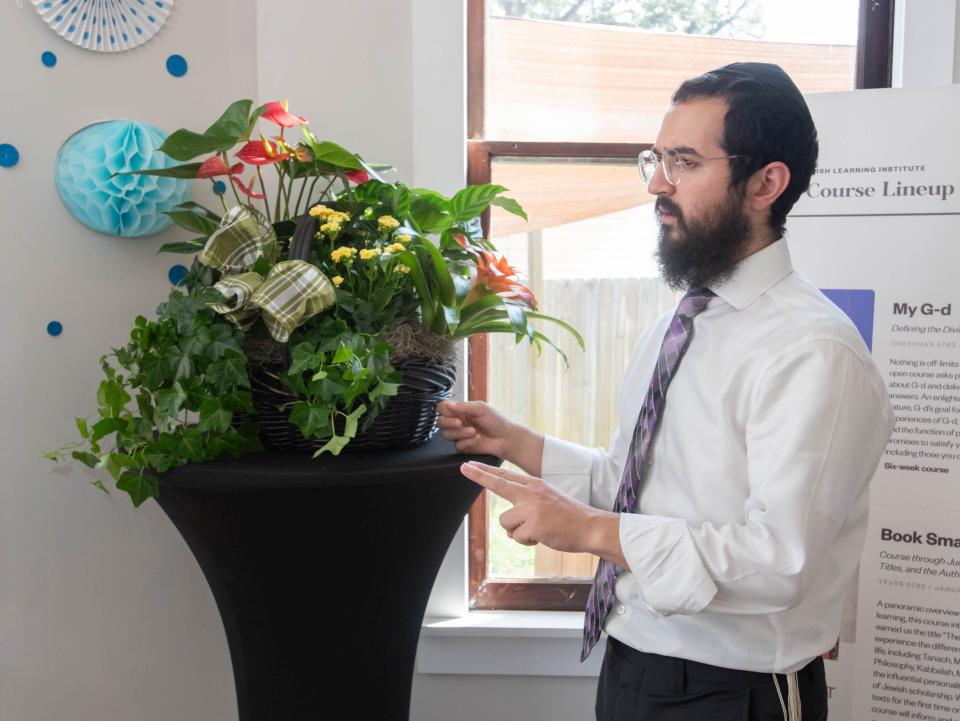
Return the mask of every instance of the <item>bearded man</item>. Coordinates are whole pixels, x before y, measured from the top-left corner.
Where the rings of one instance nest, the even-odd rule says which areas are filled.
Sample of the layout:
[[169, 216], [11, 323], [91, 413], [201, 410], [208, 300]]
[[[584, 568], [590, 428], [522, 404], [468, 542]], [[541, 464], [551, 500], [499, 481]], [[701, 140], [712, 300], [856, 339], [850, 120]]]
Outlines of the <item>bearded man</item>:
[[639, 155], [640, 171], [655, 198], [660, 230], [658, 258], [665, 282], [685, 293], [675, 311], [665, 314], [640, 339], [627, 369], [620, 399], [620, 426], [607, 448], [589, 449], [515, 424], [484, 402], [441, 403], [440, 427], [460, 452], [493, 454], [527, 471], [518, 473], [472, 463], [462, 466], [464, 475], [515, 504], [499, 520], [514, 541], [599, 556], [599, 565], [586, 610], [582, 659], [605, 631], [608, 637], [596, 700], [597, 721], [720, 719], [819, 721], [827, 718], [827, 698], [822, 657], [838, 638], [842, 606], [856, 573], [867, 526], [868, 486], [893, 428], [893, 416], [882, 379], [853, 323], [793, 267], [784, 234], [787, 214], [808, 185], [819, 153], [816, 128], [798, 88], [778, 65], [736, 62], [683, 83], [674, 95], [653, 147]]

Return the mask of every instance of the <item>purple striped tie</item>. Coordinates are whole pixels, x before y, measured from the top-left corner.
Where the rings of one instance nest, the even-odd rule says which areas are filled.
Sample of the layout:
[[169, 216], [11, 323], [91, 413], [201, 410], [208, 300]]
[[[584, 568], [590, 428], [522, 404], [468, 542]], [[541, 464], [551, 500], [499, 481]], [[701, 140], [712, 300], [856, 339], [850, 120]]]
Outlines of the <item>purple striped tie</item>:
[[[667, 389], [689, 344], [692, 334], [694, 317], [706, 308], [714, 293], [706, 289], [696, 288], [688, 291], [681, 300], [664, 337], [655, 369], [634, 430], [614, 508], [615, 512], [634, 512], [645, 465], [649, 457], [650, 445], [663, 411]], [[599, 639], [606, 618], [614, 602], [614, 584], [616, 576], [623, 571], [613, 563], [600, 559], [592, 588], [587, 600], [581, 661], [586, 659]]]

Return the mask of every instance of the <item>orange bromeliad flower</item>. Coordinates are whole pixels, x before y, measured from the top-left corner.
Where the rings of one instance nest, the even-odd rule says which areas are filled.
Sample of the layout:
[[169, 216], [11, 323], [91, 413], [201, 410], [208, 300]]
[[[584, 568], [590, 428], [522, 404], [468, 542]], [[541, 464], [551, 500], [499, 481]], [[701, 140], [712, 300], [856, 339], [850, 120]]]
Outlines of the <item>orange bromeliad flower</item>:
[[488, 251], [478, 251], [476, 255], [477, 261], [477, 268], [476, 285], [467, 298], [465, 305], [480, 295], [476, 290], [480, 286], [508, 301], [519, 303], [533, 310], [537, 309], [537, 301], [532, 291], [521, 282], [518, 271], [510, 265], [505, 257]]

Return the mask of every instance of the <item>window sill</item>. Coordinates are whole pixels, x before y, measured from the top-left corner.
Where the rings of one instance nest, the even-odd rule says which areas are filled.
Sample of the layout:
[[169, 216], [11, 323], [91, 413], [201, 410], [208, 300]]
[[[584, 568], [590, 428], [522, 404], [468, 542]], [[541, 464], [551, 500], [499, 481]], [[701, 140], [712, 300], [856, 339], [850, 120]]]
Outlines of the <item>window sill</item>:
[[579, 662], [583, 621], [583, 612], [517, 611], [471, 611], [466, 616], [455, 618], [426, 618], [423, 624], [417, 654], [417, 672], [425, 674], [531, 675], [536, 676], [598, 677], [603, 656], [605, 639], [601, 641], [584, 663]]

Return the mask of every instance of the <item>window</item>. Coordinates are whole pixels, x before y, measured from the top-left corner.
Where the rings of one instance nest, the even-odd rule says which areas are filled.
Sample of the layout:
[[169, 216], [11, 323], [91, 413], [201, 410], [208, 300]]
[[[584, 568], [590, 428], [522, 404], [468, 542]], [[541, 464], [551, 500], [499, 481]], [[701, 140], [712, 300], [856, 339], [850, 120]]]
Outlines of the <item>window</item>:
[[[605, 446], [616, 424], [618, 385], [633, 346], [649, 323], [675, 303], [675, 295], [660, 282], [653, 256], [657, 236], [651, 198], [637, 173], [636, 154], [651, 145], [672, 92], [683, 80], [725, 63], [746, 59], [780, 63], [806, 93], [890, 85], [892, 1], [816, 0], [801, 4], [786, 0], [468, 0], [468, 180], [472, 183], [494, 182], [506, 186], [529, 213], [529, 224], [495, 208], [483, 221], [489, 235], [514, 266], [524, 271], [545, 312], [571, 322], [585, 337], [587, 352], [581, 352], [561, 330], [543, 326], [569, 356], [570, 368], [548, 348], [539, 356], [507, 336], [471, 339], [469, 397], [490, 401], [513, 418], [545, 432], [590, 446]], [[485, 492], [470, 514], [470, 600], [473, 608], [582, 610], [594, 571], [596, 559], [584, 554], [559, 554], [543, 547], [525, 548], [508, 540], [496, 520], [508, 505]]]

